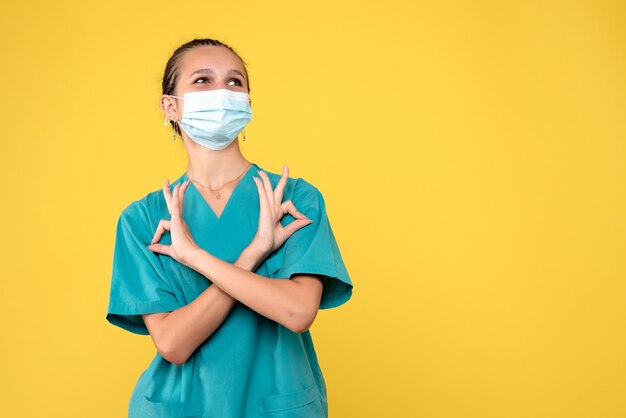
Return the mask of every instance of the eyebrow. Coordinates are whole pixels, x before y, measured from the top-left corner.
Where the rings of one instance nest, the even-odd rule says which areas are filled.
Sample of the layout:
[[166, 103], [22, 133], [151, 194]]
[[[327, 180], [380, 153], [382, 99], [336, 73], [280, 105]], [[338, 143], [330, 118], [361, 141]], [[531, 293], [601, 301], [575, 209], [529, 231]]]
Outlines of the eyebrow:
[[[199, 69], [195, 71], [190, 74], [190, 78], [196, 74], [201, 73], [215, 73], [214, 69], [208, 68], [202, 68], [204, 69]], [[234, 73], [239, 75], [243, 78], [245, 79], [245, 76], [239, 71], [235, 69], [229, 69], [228, 74]]]

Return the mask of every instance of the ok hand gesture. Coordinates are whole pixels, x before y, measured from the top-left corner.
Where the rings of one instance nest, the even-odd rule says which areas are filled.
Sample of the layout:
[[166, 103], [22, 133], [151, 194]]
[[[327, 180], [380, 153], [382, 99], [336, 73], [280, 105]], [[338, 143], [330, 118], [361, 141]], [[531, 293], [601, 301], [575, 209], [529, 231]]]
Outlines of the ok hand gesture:
[[[260, 252], [266, 256], [270, 254], [280, 247], [292, 234], [301, 228], [313, 222], [297, 210], [292, 201], [290, 200], [282, 202], [284, 189], [289, 175], [288, 167], [284, 164], [282, 175], [274, 190], [273, 190], [268, 175], [260, 169], [259, 174], [260, 178], [253, 177], [258, 189], [260, 204], [259, 224], [255, 237], [250, 245], [257, 247]], [[296, 219], [284, 227], [280, 222], [284, 214], [288, 213]]]
[[[188, 265], [189, 259], [192, 253], [196, 250], [200, 248], [195, 242], [189, 230], [188, 226], [182, 217], [184, 198], [185, 193], [190, 182], [189, 180], [175, 185], [173, 191], [170, 191], [170, 185], [169, 180], [166, 180], [163, 187], [163, 191], [166, 201], [167, 206], [171, 216], [171, 220], [161, 220], [159, 223], [151, 243], [147, 248], [155, 252], [168, 255], [183, 264]], [[171, 245], [167, 245], [159, 244], [158, 242], [167, 229], [171, 234]]]

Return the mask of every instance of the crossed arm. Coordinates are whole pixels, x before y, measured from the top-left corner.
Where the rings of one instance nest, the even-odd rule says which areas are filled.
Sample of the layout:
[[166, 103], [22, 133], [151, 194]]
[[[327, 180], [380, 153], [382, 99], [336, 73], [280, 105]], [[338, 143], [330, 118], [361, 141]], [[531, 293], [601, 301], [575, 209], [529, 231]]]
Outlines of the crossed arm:
[[306, 331], [314, 321], [318, 310], [322, 291], [322, 283], [320, 277], [309, 275], [298, 275], [290, 279], [272, 279], [253, 273], [263, 259], [246, 248], [233, 265], [205, 253], [197, 253], [197, 270], [214, 282], [192, 302], [171, 312], [144, 314], [143, 319], [158, 350], [165, 359], [175, 364], [183, 364], [201, 343], [211, 336], [226, 318], [237, 300], [259, 313], [283, 325], [294, 332], [299, 333]]

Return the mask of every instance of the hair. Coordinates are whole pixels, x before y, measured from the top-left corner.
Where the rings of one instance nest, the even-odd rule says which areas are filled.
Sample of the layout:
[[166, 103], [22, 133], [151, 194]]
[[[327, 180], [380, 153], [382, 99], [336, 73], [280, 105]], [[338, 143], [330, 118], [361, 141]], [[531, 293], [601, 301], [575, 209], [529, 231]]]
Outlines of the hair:
[[[248, 85], [248, 93], [250, 90], [250, 86], [246, 63], [234, 49], [228, 45], [218, 40], [209, 38], [205, 38], [201, 39], [194, 39], [179, 46], [173, 53], [166, 65], [162, 81], [162, 94], [173, 95], [178, 79], [178, 65], [183, 55], [190, 49], [200, 46], [218, 46], [227, 48], [240, 59], [243, 65]], [[181, 135], [180, 128], [174, 121], [170, 121], [171, 126], [178, 135]]]

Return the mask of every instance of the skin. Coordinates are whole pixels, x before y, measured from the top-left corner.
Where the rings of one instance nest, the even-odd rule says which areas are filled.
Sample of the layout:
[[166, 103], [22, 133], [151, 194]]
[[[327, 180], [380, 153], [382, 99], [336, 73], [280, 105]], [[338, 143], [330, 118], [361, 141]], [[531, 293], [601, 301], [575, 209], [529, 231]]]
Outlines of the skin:
[[[212, 284], [191, 303], [171, 312], [144, 314], [143, 318], [157, 349], [166, 360], [179, 365], [186, 362], [196, 348], [210, 336], [226, 318], [237, 300], [251, 309], [297, 333], [302, 333], [309, 329], [318, 312], [323, 286], [319, 276], [299, 274], [285, 279], [272, 279], [253, 273], [266, 257], [282, 245], [296, 231], [312, 222], [297, 210], [291, 201], [282, 202], [284, 188], [289, 174], [288, 168], [284, 165], [282, 176], [274, 190], [267, 175], [261, 170], [255, 178], [260, 202], [259, 226], [254, 239], [242, 252], [235, 263], [231, 264], [211, 255], [196, 244], [182, 215], [185, 195], [190, 180], [176, 186], [171, 191], [169, 180], [164, 181], [163, 192], [171, 214], [171, 220], [161, 220], [148, 247], [151, 251], [167, 255], [204, 275]], [[227, 48], [216, 46], [200, 46], [187, 51], [178, 64], [179, 75], [174, 95], [181, 96], [192, 91], [219, 89], [248, 92], [246, 73], [241, 60]], [[244, 172], [249, 163], [240, 152], [238, 138], [222, 151], [211, 150], [196, 143], [181, 129], [189, 160], [187, 176], [215, 189]], [[216, 199], [213, 193], [207, 193], [203, 187], [196, 188], [219, 217], [238, 181], [220, 188], [221, 199]], [[185, 101], [163, 94], [161, 101], [163, 112], [168, 119], [181, 121]], [[296, 219], [284, 228], [279, 222], [286, 212]], [[170, 231], [172, 244], [166, 245], [157, 243], [166, 231]], [[203, 69], [211, 70], [190, 76], [193, 72]]]

